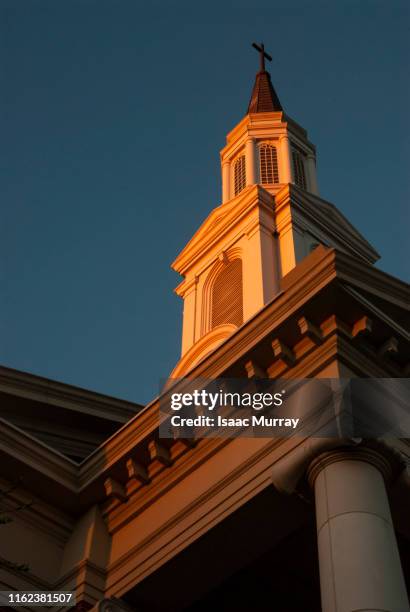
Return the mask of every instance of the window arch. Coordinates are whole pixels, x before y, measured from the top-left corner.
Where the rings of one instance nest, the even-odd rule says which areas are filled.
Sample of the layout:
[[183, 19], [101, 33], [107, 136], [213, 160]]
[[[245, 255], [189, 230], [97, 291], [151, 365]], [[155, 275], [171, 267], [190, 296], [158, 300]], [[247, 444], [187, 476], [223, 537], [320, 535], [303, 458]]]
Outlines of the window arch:
[[279, 183], [278, 161], [277, 156], [277, 151], [276, 147], [268, 144], [262, 144], [259, 149], [260, 167], [260, 180], [262, 184], [268, 184]]
[[239, 193], [243, 190], [246, 185], [246, 177], [245, 156], [241, 155], [234, 163], [234, 193], [236, 197]]
[[242, 259], [236, 258], [224, 266], [214, 279], [211, 291], [211, 330], [219, 325], [230, 323], [239, 327], [243, 322], [243, 300], [242, 277]]
[[304, 164], [304, 159], [302, 154], [296, 150], [292, 150], [292, 159], [293, 163], [294, 179], [296, 184], [306, 190], [306, 178]]

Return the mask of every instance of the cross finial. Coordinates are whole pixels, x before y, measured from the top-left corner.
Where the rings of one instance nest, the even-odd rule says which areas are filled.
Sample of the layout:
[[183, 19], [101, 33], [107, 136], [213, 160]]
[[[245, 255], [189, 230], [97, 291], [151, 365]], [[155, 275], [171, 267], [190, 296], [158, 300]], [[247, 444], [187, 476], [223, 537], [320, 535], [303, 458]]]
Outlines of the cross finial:
[[264, 44], [262, 43], [259, 45], [255, 43], [252, 43], [252, 47], [254, 47], [260, 54], [260, 72], [264, 72], [265, 70], [265, 57], [268, 61], [272, 61], [272, 57], [267, 53], [265, 52], [264, 48]]

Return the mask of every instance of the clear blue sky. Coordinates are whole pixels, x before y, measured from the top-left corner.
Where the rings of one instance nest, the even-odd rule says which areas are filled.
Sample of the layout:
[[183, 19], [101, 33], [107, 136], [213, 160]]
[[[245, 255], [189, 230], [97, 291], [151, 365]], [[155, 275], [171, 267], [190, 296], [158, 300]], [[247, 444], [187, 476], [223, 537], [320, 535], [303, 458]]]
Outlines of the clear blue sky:
[[182, 307], [173, 290], [180, 280], [168, 266], [212, 208], [220, 203], [219, 152], [226, 134], [244, 115], [259, 60], [251, 42], [262, 40], [274, 57], [270, 73], [286, 112], [306, 128], [317, 147], [320, 195], [336, 204], [381, 253], [380, 267], [393, 275], [406, 278], [409, 266], [409, 45], [410, 5], [407, 0], [358, 0], [231, 2], [88, 0], [4, 0], [0, 1], [1, 86], [1, 287], [0, 364], [139, 402], [146, 402], [157, 393], [160, 377], [167, 375], [179, 358]]

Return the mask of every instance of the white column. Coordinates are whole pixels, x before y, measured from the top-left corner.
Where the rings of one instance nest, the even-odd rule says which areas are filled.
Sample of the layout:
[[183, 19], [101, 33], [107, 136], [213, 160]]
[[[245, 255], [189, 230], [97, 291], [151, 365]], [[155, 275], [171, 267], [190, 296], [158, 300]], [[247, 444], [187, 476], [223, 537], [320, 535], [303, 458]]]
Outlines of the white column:
[[222, 165], [222, 203], [229, 201], [230, 197], [230, 184], [231, 180], [230, 175], [230, 161], [224, 161]]
[[310, 483], [314, 482], [322, 606], [322, 612], [351, 612], [361, 610], [372, 612], [406, 612], [410, 610], [382, 472], [387, 473], [389, 469], [387, 461], [375, 451], [364, 449], [332, 451], [321, 455], [312, 463], [309, 472]]
[[280, 183], [288, 183], [293, 182], [293, 173], [291, 155], [290, 144], [289, 139], [287, 135], [282, 135], [280, 138], [281, 154], [280, 173], [281, 171]]
[[319, 195], [317, 180], [317, 175], [315, 159], [314, 155], [310, 153], [307, 156], [307, 166], [308, 180], [309, 188], [310, 192], [316, 195]]
[[248, 138], [245, 145], [245, 151], [246, 173], [246, 185], [253, 185], [257, 183], [256, 158], [256, 144], [254, 138]]

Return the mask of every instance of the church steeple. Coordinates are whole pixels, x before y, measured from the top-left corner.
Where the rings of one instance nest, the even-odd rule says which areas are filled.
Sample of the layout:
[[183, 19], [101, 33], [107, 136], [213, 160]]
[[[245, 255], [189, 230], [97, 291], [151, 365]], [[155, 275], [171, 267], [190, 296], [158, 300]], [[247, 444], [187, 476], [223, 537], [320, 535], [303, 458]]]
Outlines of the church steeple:
[[258, 184], [274, 195], [286, 184], [293, 183], [303, 190], [318, 195], [316, 175], [316, 151], [314, 146], [308, 139], [307, 132], [283, 112], [283, 108], [272, 84], [269, 72], [265, 69], [265, 61], [271, 61], [272, 57], [265, 51], [263, 43], [259, 44], [253, 43], [253, 47], [258, 51], [260, 62], [246, 116], [227, 136], [227, 142], [221, 153], [222, 187], [222, 202], [225, 203], [237, 196], [246, 188]]
[[263, 42], [260, 46], [253, 42], [253, 47], [259, 51], [260, 55], [260, 69], [256, 76], [255, 83], [252, 92], [251, 98], [248, 106], [247, 113], [274, 112], [278, 112], [283, 110], [281, 103], [272, 84], [270, 75], [265, 68], [265, 58], [271, 61], [272, 59], [270, 55], [265, 52]]
[[337, 248], [367, 262], [375, 261], [377, 254], [334, 206], [319, 197], [316, 179], [316, 148], [309, 140], [306, 130], [284, 113], [265, 67], [265, 59], [272, 60], [262, 46], [253, 44], [260, 54], [260, 65], [247, 114], [227, 135], [226, 144], [220, 153], [222, 176], [222, 203], [213, 210], [173, 263], [173, 269], [185, 277], [175, 291], [184, 301], [182, 345], [182, 356], [172, 375], [176, 377], [182, 375], [257, 313], [281, 292], [282, 279], [319, 245]]

